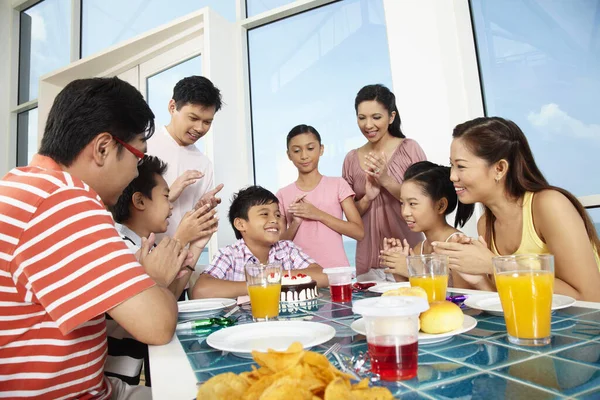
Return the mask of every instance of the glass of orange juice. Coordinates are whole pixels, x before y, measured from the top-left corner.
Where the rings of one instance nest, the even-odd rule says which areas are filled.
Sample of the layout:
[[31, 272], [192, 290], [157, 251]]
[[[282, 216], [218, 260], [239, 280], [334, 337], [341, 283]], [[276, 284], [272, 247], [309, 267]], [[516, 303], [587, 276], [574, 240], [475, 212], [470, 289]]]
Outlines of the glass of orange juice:
[[509, 341], [515, 344], [527, 346], [537, 346], [549, 344], [551, 339], [551, 314], [554, 280], [554, 255], [521, 254], [517, 255], [492, 257], [496, 284], [503, 310]]
[[409, 279], [411, 286], [419, 286], [427, 292], [429, 302], [442, 301], [446, 300], [446, 294], [448, 282], [448, 257], [444, 255], [431, 254], [407, 257], [407, 264], [409, 272]]
[[273, 320], [277, 318], [279, 313], [279, 305], [281, 286], [282, 265], [278, 263], [273, 263], [268, 265], [256, 264], [246, 264], [245, 269], [247, 286], [251, 304], [253, 320], [256, 322]]

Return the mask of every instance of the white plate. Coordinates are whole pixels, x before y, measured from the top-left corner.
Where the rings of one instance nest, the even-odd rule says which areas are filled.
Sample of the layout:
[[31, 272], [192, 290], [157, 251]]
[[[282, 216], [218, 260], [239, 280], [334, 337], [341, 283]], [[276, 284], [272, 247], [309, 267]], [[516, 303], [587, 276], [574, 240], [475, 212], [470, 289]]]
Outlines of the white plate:
[[[441, 342], [450, 338], [453, 336], [466, 332], [474, 328], [477, 324], [476, 319], [468, 315], [464, 315], [464, 319], [462, 327], [452, 331], [440, 334], [430, 334], [419, 332], [418, 337], [418, 342], [423, 345], [436, 343]], [[351, 327], [354, 331], [358, 333], [366, 336], [366, 330], [364, 318], [360, 318], [352, 323]]]
[[219, 330], [209, 335], [206, 340], [207, 344], [215, 349], [237, 353], [249, 353], [254, 350], [264, 352], [270, 349], [281, 351], [285, 350], [294, 342], [299, 342], [307, 349], [326, 342], [335, 336], [336, 332], [332, 326], [316, 322], [302, 321], [274, 321], [270, 322], [261, 322], [238, 325]]
[[188, 319], [210, 317], [218, 314], [222, 310], [228, 307], [230, 307], [236, 304], [236, 300], [225, 298], [212, 298], [210, 299], [201, 299], [178, 302], [179, 319]]
[[[492, 294], [469, 296], [464, 302], [465, 305], [473, 309], [481, 310], [493, 315], [503, 316], [503, 312], [499, 296], [496, 292]], [[568, 296], [555, 294], [554, 293], [552, 301], [552, 310], [556, 310], [566, 308], [572, 306], [576, 300]]]
[[380, 283], [367, 289], [368, 291], [376, 293], [383, 293], [390, 290], [396, 289], [402, 287], [411, 287], [410, 283], [408, 282], [380, 282]]

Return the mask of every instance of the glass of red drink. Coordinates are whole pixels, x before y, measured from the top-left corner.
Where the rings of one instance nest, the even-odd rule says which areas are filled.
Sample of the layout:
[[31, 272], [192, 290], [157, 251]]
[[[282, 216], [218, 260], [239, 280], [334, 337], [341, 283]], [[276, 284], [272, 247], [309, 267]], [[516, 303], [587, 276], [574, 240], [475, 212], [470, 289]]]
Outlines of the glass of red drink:
[[351, 284], [353, 268], [349, 267], [335, 267], [333, 268], [327, 268], [322, 271], [328, 275], [331, 298], [332, 301], [337, 302], [352, 302], [352, 288]]
[[390, 381], [395, 381], [412, 379], [417, 375], [418, 361], [418, 348], [419, 314], [429, 308], [427, 300], [419, 297], [404, 297], [391, 296], [359, 300], [354, 302], [353, 309], [355, 313], [363, 315], [365, 323], [369, 356], [371, 361], [371, 371], [379, 375], [381, 380]]

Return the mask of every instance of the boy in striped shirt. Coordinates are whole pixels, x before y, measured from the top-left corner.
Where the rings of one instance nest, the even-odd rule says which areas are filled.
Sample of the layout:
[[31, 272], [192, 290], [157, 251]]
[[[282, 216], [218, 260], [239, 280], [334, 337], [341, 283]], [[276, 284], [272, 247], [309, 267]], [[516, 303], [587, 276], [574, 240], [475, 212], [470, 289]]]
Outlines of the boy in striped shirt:
[[[105, 312], [139, 340], [148, 344], [165, 344], [172, 339], [177, 319], [176, 299], [168, 288], [181, 269], [187, 254], [176, 240], [166, 238], [149, 254], [149, 242], [142, 247], [140, 258], [143, 267], [123, 242], [106, 207], [115, 204], [122, 191], [137, 174], [137, 164], [144, 156], [147, 138], [154, 132], [153, 114], [141, 95], [133, 86], [116, 78], [95, 78], [72, 81], [58, 94], [49, 113], [39, 152], [27, 167], [12, 169], [0, 182], [0, 361], [0, 397], [48, 399], [119, 399], [139, 390], [103, 376], [107, 349]], [[140, 387], [139, 397], [149, 398], [148, 388]]]

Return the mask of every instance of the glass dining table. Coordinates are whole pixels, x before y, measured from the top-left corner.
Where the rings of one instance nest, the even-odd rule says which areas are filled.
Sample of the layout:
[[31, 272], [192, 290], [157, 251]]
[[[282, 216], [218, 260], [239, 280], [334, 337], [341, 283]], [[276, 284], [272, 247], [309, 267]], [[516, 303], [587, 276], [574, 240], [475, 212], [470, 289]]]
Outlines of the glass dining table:
[[[419, 344], [418, 375], [414, 379], [398, 382], [375, 382], [374, 384], [388, 387], [396, 398], [409, 399], [560, 399], [565, 398], [600, 399], [600, 303], [576, 302], [573, 306], [552, 312], [552, 339], [550, 345], [539, 347], [522, 347], [509, 343], [503, 317], [464, 307], [462, 311], [478, 320], [475, 328], [433, 344]], [[223, 372], [238, 373], [251, 370], [252, 360], [211, 348], [206, 342], [207, 335], [176, 335], [169, 344], [162, 346], [150, 346], [150, 368], [153, 399], [191, 399], [196, 397], [197, 384]], [[347, 355], [346, 359], [367, 352], [366, 338], [352, 329], [351, 324], [361, 316], [352, 313], [352, 303], [336, 303], [331, 301], [328, 289], [321, 289], [319, 298], [305, 306], [301, 305], [282, 308], [279, 320], [320, 322], [335, 327], [335, 336], [330, 340], [310, 350], [323, 352], [336, 342], [342, 345], [340, 352]], [[249, 306], [245, 306], [233, 316], [239, 316], [237, 324], [252, 323]], [[353, 293], [353, 300], [380, 295], [366, 291]], [[449, 289], [454, 293], [461, 293], [470, 296], [488, 293], [478, 291]]]

